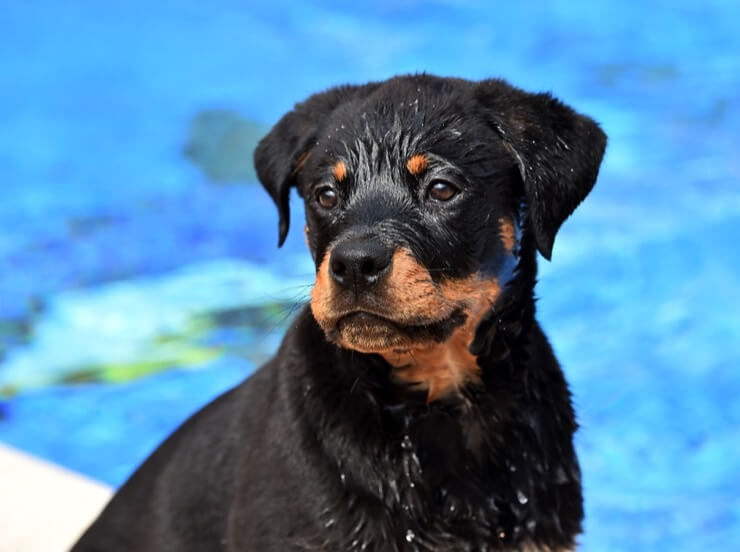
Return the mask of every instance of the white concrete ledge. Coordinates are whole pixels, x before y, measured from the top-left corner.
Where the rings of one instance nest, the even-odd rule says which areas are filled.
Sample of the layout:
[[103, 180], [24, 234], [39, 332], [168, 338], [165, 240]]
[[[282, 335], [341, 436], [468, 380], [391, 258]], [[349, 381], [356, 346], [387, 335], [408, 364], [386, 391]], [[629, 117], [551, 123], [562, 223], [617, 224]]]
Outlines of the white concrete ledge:
[[27, 454], [0, 444], [0, 552], [62, 552], [68, 550], [88, 525], [97, 515], [113, 494], [111, 489], [85, 477]]

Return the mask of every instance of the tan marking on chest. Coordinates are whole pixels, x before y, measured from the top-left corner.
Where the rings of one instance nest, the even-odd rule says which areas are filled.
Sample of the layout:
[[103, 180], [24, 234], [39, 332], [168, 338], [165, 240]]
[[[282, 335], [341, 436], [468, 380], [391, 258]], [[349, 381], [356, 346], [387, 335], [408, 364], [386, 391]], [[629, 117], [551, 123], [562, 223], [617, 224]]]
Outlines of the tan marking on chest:
[[505, 217], [498, 218], [499, 226], [499, 232], [500, 238], [507, 252], [511, 253], [514, 249], [516, 245], [516, 231], [514, 225], [511, 220]]

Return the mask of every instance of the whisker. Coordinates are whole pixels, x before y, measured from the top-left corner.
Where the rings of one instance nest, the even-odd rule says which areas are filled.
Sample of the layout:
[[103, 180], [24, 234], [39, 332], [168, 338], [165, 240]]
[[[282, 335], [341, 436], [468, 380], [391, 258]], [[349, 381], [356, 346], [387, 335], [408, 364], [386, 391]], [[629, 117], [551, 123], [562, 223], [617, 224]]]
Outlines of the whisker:
[[302, 300], [298, 299], [289, 302], [281, 303], [277, 312], [273, 312], [263, 317], [262, 321], [264, 324], [267, 333], [272, 333], [285, 324], [287, 320], [295, 314], [302, 307], [309, 303], [309, 299], [304, 297]]

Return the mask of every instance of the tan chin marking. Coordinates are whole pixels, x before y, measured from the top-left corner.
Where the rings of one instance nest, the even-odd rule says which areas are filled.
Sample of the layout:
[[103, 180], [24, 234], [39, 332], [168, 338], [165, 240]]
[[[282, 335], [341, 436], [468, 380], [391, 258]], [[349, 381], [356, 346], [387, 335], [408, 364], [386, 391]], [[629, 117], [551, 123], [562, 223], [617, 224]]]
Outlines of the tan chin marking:
[[420, 389], [428, 389], [427, 401], [430, 402], [455, 391], [467, 382], [479, 378], [479, 369], [476, 357], [469, 352], [478, 324], [494, 303], [501, 291], [497, 281], [493, 279], [481, 279], [477, 274], [468, 278], [443, 282], [440, 286], [441, 292], [451, 300], [455, 298], [458, 302], [465, 305], [464, 311], [467, 316], [465, 323], [459, 328], [455, 330], [449, 339], [441, 343], [412, 345], [408, 348], [400, 348], [394, 351], [381, 353], [388, 363], [396, 368], [395, 374], [396, 380], [409, 384], [415, 384]]
[[379, 322], [376, 324], [360, 324], [344, 325], [340, 331], [337, 340], [338, 345], [364, 353], [374, 353], [391, 349], [409, 346], [408, 339], [404, 336], [393, 329], [390, 325], [386, 325]]
[[500, 238], [507, 252], [512, 253], [516, 244], [516, 233], [515, 228], [511, 220], [504, 217], [498, 218], [499, 226], [499, 232]]

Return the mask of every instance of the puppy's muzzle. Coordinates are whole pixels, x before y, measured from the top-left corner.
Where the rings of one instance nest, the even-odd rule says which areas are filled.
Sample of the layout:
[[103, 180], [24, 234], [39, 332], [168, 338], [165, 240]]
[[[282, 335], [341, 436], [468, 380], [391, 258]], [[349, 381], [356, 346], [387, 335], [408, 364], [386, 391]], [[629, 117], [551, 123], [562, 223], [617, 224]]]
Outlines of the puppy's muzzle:
[[341, 288], [353, 292], [357, 297], [361, 292], [369, 291], [389, 273], [394, 251], [378, 241], [364, 238], [356, 238], [342, 241], [332, 249], [329, 264], [329, 274], [333, 281]]

